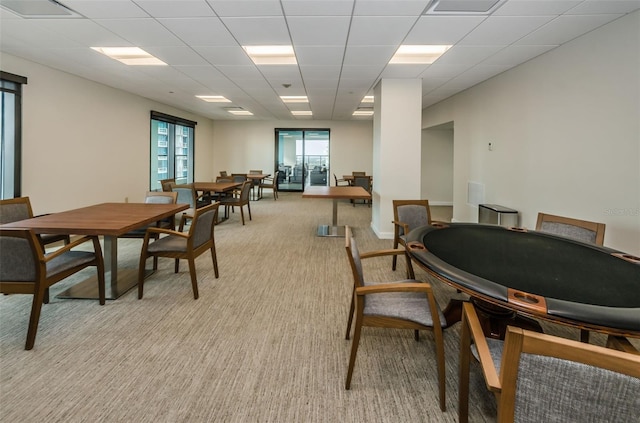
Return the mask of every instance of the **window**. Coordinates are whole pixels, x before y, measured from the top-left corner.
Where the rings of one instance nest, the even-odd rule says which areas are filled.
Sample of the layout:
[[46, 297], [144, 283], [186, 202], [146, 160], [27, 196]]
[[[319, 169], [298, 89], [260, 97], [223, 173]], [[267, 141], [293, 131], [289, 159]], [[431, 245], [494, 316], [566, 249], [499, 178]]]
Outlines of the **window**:
[[174, 178], [177, 184], [192, 183], [194, 178], [194, 136], [196, 122], [152, 111], [151, 116], [150, 171], [150, 190], [161, 190], [160, 180]]
[[0, 199], [19, 197], [21, 193], [21, 103], [22, 85], [27, 83], [27, 78], [0, 71]]

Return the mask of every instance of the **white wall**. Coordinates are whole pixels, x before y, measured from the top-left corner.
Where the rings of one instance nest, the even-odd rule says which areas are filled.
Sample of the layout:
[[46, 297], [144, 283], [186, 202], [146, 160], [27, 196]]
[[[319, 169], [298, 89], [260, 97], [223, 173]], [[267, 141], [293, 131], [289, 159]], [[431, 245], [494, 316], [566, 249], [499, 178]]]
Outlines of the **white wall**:
[[141, 97], [6, 54], [1, 54], [0, 61], [3, 71], [27, 77], [29, 82], [23, 88], [23, 126], [22, 195], [30, 197], [35, 214], [55, 212], [102, 202], [123, 202], [127, 197], [130, 202], [142, 202], [149, 183], [150, 111], [154, 110], [198, 122], [195, 134], [195, 179], [210, 180], [213, 174], [211, 170], [213, 121]]
[[453, 205], [453, 155], [454, 133], [453, 129], [436, 129], [425, 129], [422, 131], [421, 192], [421, 198], [429, 200], [430, 205]]
[[[461, 221], [477, 221], [477, 207], [467, 205], [467, 181], [474, 181], [485, 185], [485, 202], [498, 204], [519, 210], [521, 226], [533, 228], [539, 211], [606, 223], [605, 245], [640, 255], [640, 12], [635, 12], [598, 29], [423, 111], [423, 128], [454, 121], [454, 218]], [[489, 141], [494, 145], [493, 151], [488, 150]]]
[[215, 121], [213, 133], [214, 142], [213, 161], [213, 170], [216, 175], [223, 170], [239, 173], [246, 172], [250, 169], [262, 169], [267, 172], [273, 173], [275, 162], [275, 128], [301, 128], [330, 129], [330, 160], [331, 184], [333, 185], [333, 172], [340, 178], [344, 174], [349, 174], [354, 170], [364, 170], [370, 175], [372, 171], [372, 121], [315, 121], [311, 120], [269, 121], [229, 120], [231, 121]]

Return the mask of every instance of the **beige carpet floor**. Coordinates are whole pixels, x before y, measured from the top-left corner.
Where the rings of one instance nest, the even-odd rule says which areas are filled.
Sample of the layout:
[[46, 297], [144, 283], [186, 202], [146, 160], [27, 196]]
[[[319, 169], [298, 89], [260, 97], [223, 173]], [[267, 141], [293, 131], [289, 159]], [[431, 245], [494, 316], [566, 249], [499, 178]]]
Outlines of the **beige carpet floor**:
[[[52, 288], [52, 303], [44, 305], [34, 350], [23, 350], [32, 297], [25, 295], [0, 296], [0, 421], [25, 423], [58, 422], [457, 422], [458, 325], [446, 330], [447, 412], [439, 411], [432, 336], [425, 332], [416, 343], [410, 331], [364, 328], [350, 392], [343, 389], [351, 343], [344, 338], [352, 281], [342, 238], [320, 238], [315, 235], [317, 224], [330, 223], [331, 200], [302, 199], [300, 193], [282, 193], [276, 202], [267, 193], [262, 201], [251, 202], [253, 220], [242, 227], [238, 210], [215, 229], [220, 278], [214, 278], [210, 257], [202, 255], [196, 263], [201, 298], [193, 299], [186, 262], [176, 276], [171, 260], [161, 260], [159, 270], [145, 281], [145, 297], [138, 301], [135, 289], [101, 307], [97, 301], [58, 299], [54, 295], [93, 271], [88, 270]], [[339, 223], [352, 225], [362, 251], [391, 247], [392, 240], [378, 240], [370, 228], [371, 207], [339, 203]], [[475, 371], [469, 413], [472, 422], [495, 421], [495, 403]], [[404, 268], [392, 273], [389, 258], [365, 265], [367, 279], [384, 281], [403, 277]], [[136, 267], [142, 240], [120, 240], [120, 267]], [[434, 281], [437, 299], [444, 306], [456, 292], [449, 287]], [[577, 339], [578, 331], [555, 327], [549, 329]]]

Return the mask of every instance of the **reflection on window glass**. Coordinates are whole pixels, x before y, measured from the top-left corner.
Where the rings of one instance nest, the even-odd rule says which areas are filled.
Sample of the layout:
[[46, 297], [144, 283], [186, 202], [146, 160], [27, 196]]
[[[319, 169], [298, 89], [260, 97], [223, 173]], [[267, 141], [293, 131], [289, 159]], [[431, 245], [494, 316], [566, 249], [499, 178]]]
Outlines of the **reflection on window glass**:
[[194, 135], [195, 123], [174, 117], [152, 112], [151, 127], [150, 166], [150, 190], [161, 190], [160, 181], [164, 179], [175, 179], [176, 184], [181, 184], [193, 182], [194, 174]]

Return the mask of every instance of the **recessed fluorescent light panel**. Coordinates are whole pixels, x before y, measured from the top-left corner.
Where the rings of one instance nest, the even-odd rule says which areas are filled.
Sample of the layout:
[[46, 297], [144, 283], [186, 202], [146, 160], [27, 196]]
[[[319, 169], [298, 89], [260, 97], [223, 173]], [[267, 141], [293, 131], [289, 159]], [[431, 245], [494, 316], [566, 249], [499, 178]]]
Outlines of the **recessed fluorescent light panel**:
[[231, 101], [223, 96], [219, 95], [196, 95], [196, 97], [202, 100], [207, 102], [218, 103], [226, 103], [231, 102]]
[[308, 103], [308, 100], [307, 96], [280, 96], [281, 100], [286, 103]]
[[312, 116], [312, 111], [291, 111], [291, 114], [295, 116]]
[[352, 115], [353, 116], [372, 116], [374, 113], [374, 111], [370, 109], [363, 109], [359, 110], [355, 110]]
[[368, 95], [364, 97], [361, 102], [364, 103], [374, 103], [374, 96], [372, 95]]
[[167, 64], [141, 49], [137, 47], [91, 47], [92, 49], [105, 55], [111, 58], [119, 61], [127, 65], [146, 66], [166, 66]]
[[5, 9], [10, 11], [22, 17], [29, 19], [46, 19], [75, 18], [83, 18], [83, 16], [54, 0], [2, 0], [0, 6]]
[[426, 15], [489, 15], [499, 8], [507, 0], [432, 0], [424, 13]]
[[450, 45], [401, 45], [392, 58], [389, 63], [392, 64], [430, 64], [434, 62], [452, 46]]
[[230, 113], [237, 116], [251, 116], [254, 114], [253, 113], [240, 107], [228, 107], [224, 109]]
[[297, 64], [295, 54], [292, 46], [287, 45], [285, 46], [243, 46], [243, 48], [256, 65], [272, 65], [293, 64]]

